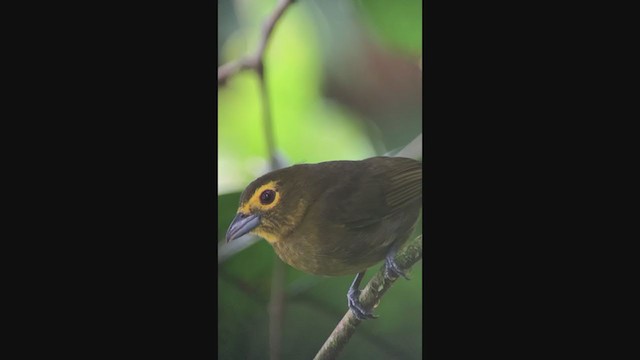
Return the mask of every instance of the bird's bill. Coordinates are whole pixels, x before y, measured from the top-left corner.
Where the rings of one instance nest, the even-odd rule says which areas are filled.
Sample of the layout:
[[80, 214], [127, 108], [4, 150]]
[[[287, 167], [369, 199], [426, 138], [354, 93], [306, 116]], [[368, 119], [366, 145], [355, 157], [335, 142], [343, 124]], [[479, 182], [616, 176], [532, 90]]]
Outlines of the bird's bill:
[[235, 217], [231, 223], [229, 228], [226, 234], [226, 242], [236, 239], [248, 233], [255, 228], [260, 224], [260, 215], [238, 213]]

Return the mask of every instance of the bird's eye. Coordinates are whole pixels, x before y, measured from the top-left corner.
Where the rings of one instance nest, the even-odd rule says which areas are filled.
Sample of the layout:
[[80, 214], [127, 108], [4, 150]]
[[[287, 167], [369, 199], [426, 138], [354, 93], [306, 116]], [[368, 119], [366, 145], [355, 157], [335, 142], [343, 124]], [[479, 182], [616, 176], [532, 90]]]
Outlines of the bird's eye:
[[266, 190], [262, 192], [260, 196], [260, 201], [263, 205], [267, 205], [270, 204], [274, 201], [275, 197], [276, 194], [274, 190]]

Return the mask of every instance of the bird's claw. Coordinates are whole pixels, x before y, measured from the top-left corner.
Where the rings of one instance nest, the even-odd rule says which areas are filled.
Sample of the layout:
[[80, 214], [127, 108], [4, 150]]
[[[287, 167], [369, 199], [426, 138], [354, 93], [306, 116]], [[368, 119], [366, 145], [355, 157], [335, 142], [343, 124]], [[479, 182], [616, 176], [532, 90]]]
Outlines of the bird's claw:
[[350, 290], [347, 295], [348, 301], [348, 306], [353, 313], [357, 319], [361, 320], [370, 319], [375, 319], [379, 317], [375, 315], [370, 311], [367, 311], [362, 305], [359, 300], [360, 290]]
[[398, 278], [400, 276], [404, 277], [405, 279], [409, 280], [409, 279], [403, 270], [398, 266], [393, 257], [387, 257], [385, 260], [385, 277], [390, 280]]

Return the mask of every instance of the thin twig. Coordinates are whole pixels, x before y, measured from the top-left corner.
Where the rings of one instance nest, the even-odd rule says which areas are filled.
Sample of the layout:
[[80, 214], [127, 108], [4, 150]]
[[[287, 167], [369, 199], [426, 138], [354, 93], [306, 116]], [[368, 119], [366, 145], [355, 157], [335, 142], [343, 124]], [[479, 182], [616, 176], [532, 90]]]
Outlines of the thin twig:
[[[350, 309], [343, 317], [333, 331], [315, 357], [314, 360], [326, 360], [335, 359], [354, 333], [361, 321], [356, 318]], [[391, 286], [395, 280], [386, 278], [384, 274], [384, 265], [373, 277], [361, 293], [360, 298], [361, 304], [366, 308], [377, 307], [382, 296]], [[422, 258], [422, 234], [419, 237], [399, 251], [396, 257], [396, 262], [402, 269], [408, 269], [414, 264]]]
[[258, 71], [259, 68], [262, 68], [263, 60], [268, 42], [275, 26], [282, 16], [285, 11], [295, 0], [280, 0], [275, 8], [263, 25], [260, 40], [256, 52], [234, 61], [224, 64], [218, 68], [218, 86], [223, 85], [230, 77], [239, 72], [244, 70], [251, 69]]
[[278, 169], [279, 165], [277, 158], [274, 134], [271, 117], [270, 104], [263, 66], [262, 63], [257, 70], [260, 80], [260, 86], [262, 101], [263, 112], [264, 128], [267, 145], [267, 149], [269, 156], [270, 170], [272, 171]]

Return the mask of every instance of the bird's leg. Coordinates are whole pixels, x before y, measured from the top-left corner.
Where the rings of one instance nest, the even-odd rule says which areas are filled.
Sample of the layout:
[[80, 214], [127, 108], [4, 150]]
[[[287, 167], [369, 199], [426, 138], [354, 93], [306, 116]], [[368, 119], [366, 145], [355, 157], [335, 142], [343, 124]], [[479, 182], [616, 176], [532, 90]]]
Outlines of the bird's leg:
[[401, 243], [397, 242], [392, 245], [385, 259], [385, 277], [389, 279], [394, 279], [400, 276], [404, 277], [405, 279], [410, 280], [409, 279], [401, 268], [397, 264], [395, 260], [395, 256], [400, 244]]
[[372, 312], [365, 309], [360, 302], [359, 297], [361, 292], [359, 289], [359, 285], [363, 278], [366, 270], [357, 274], [350, 287], [347, 294], [348, 302], [348, 306], [355, 316], [360, 320], [364, 320], [369, 318], [372, 319], [378, 318]]

